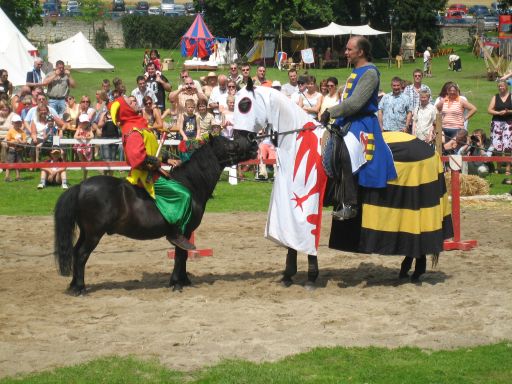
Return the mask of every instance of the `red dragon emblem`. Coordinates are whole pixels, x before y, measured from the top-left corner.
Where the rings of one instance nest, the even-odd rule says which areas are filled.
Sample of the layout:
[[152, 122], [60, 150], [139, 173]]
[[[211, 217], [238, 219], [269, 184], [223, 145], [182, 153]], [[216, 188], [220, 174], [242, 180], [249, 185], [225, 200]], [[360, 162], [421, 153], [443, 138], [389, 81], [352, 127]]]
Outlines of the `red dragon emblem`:
[[294, 182], [301, 164], [305, 161], [305, 166], [304, 187], [309, 179], [314, 171], [316, 175], [316, 182], [306, 194], [301, 196], [294, 192], [294, 197], [290, 199], [296, 203], [295, 208], [300, 208], [303, 212], [303, 203], [312, 196], [318, 193], [318, 205], [316, 212], [307, 216], [307, 221], [314, 226], [310, 233], [315, 236], [315, 247], [318, 248], [320, 234], [322, 214], [322, 206], [327, 178], [322, 165], [321, 155], [318, 151], [318, 138], [314, 131], [316, 127], [313, 123], [309, 122], [302, 128], [304, 128], [297, 136], [296, 140], [300, 142], [294, 163], [293, 180]]

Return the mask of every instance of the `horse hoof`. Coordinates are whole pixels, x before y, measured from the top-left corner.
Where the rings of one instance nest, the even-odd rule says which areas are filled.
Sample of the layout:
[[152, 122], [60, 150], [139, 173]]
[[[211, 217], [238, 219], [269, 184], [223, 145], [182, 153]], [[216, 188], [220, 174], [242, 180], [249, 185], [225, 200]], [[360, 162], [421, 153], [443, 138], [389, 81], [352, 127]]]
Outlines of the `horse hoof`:
[[398, 276], [398, 277], [400, 280], [407, 279], [409, 278], [409, 274], [406, 272], [400, 272]]
[[172, 291], [175, 292], [182, 292], [183, 290], [183, 286], [180, 284], [173, 284], [172, 287]]
[[77, 288], [79, 287], [72, 287], [70, 286], [66, 291], [67, 294], [74, 297], [83, 296], [87, 295], [86, 294], [86, 290], [85, 287]]
[[316, 290], [317, 287], [315, 286], [314, 282], [309, 281], [305, 283], [304, 288], [308, 291], [312, 291]]
[[283, 278], [281, 281], [281, 285], [286, 288], [290, 287], [293, 283], [293, 281], [294, 280], [290, 279]]

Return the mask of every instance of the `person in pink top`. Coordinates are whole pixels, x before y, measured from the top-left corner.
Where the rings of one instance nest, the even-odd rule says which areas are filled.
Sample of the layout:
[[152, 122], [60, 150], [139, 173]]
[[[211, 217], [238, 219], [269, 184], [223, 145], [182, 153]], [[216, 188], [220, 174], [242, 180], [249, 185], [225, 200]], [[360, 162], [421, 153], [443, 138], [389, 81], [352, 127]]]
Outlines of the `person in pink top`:
[[466, 129], [465, 123], [477, 112], [477, 108], [465, 98], [460, 96], [460, 91], [458, 86], [453, 82], [448, 82], [443, 86], [443, 90], [436, 104], [437, 108], [442, 115], [442, 127], [446, 142], [454, 137], [460, 129]]

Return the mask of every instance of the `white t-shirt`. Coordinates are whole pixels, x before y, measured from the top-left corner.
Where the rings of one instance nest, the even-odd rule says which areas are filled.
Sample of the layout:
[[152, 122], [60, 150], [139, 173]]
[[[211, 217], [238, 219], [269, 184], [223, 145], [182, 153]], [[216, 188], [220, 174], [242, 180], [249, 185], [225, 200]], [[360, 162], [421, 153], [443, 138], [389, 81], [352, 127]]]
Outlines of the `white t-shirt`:
[[[212, 90], [208, 103], [208, 104], [213, 103], [218, 103], [220, 107], [221, 106], [227, 108], [227, 100], [228, 92], [227, 87], [225, 90], [221, 90], [219, 86], [215, 86]], [[214, 112], [214, 115], [219, 115], [220, 113], [218, 108], [215, 108], [213, 112]]]
[[430, 60], [431, 56], [430, 52], [427, 50], [426, 49], [423, 55], [423, 59], [424, 63]]

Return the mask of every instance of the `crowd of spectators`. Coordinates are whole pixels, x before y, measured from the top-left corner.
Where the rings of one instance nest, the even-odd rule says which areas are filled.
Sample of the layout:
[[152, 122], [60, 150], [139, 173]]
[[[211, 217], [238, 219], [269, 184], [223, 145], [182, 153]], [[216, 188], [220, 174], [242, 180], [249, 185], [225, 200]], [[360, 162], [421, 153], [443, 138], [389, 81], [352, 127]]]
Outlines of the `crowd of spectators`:
[[[265, 66], [256, 66], [252, 75], [250, 64], [231, 64], [225, 73], [210, 72], [199, 81], [191, 78], [187, 70], [181, 70], [179, 84], [173, 87], [162, 71], [158, 52], [154, 50], [145, 54], [142, 73], [134, 79], [135, 86], [131, 92], [127, 90], [129, 85], [118, 78], [103, 80], [96, 90], [94, 104], [86, 94], [76, 99], [72, 92], [77, 82], [61, 60], [56, 63], [55, 69], [45, 76], [41, 71], [43, 60], [36, 58], [32, 69], [27, 72], [26, 85], [15, 90], [9, 81], [7, 70], [0, 70], [0, 133], [1, 161], [18, 162], [25, 157], [37, 162], [44, 156], [51, 162], [67, 160], [91, 161], [98, 158], [107, 161], [123, 160], [123, 152], [120, 143], [120, 131], [110, 116], [109, 103], [119, 96], [129, 96], [130, 103], [147, 121], [149, 126], [159, 135], [165, 131], [182, 140], [200, 140], [211, 133], [232, 137], [235, 94], [252, 79], [255, 85], [271, 87], [283, 93], [317, 121], [327, 108], [343, 102], [344, 85], [334, 76], [317, 81], [313, 75], [299, 75], [296, 69], [288, 70], [288, 82], [282, 83], [268, 79]], [[402, 131], [410, 133], [433, 145], [436, 138], [435, 129], [437, 114], [441, 115], [443, 149], [445, 153], [509, 154], [512, 150], [512, 100], [506, 80], [498, 82], [498, 92], [491, 99], [487, 112], [492, 115], [490, 139], [486, 138], [482, 130], [475, 130], [468, 136], [468, 122], [477, 110], [462, 94], [456, 83], [446, 82], [435, 99], [430, 88], [422, 82], [427, 70], [415, 69], [411, 82], [395, 77], [391, 80], [391, 93], [379, 92], [378, 120], [383, 131]], [[41, 181], [37, 188], [44, 188], [48, 182], [57, 182], [67, 189], [66, 174], [54, 174], [48, 170], [41, 172]], [[261, 161], [275, 158], [275, 149], [270, 139], [262, 142]], [[77, 144], [64, 148], [53, 148], [54, 136], [77, 139]], [[119, 143], [93, 146], [89, 142], [93, 137], [115, 139]], [[511, 168], [507, 162], [504, 172], [510, 176]], [[10, 173], [5, 171], [5, 181], [11, 181]], [[266, 177], [266, 172], [259, 172], [258, 177]], [[20, 180], [19, 171], [16, 171], [16, 180]], [[497, 172], [502, 167], [498, 163]], [[84, 169], [84, 179], [88, 175]]]

